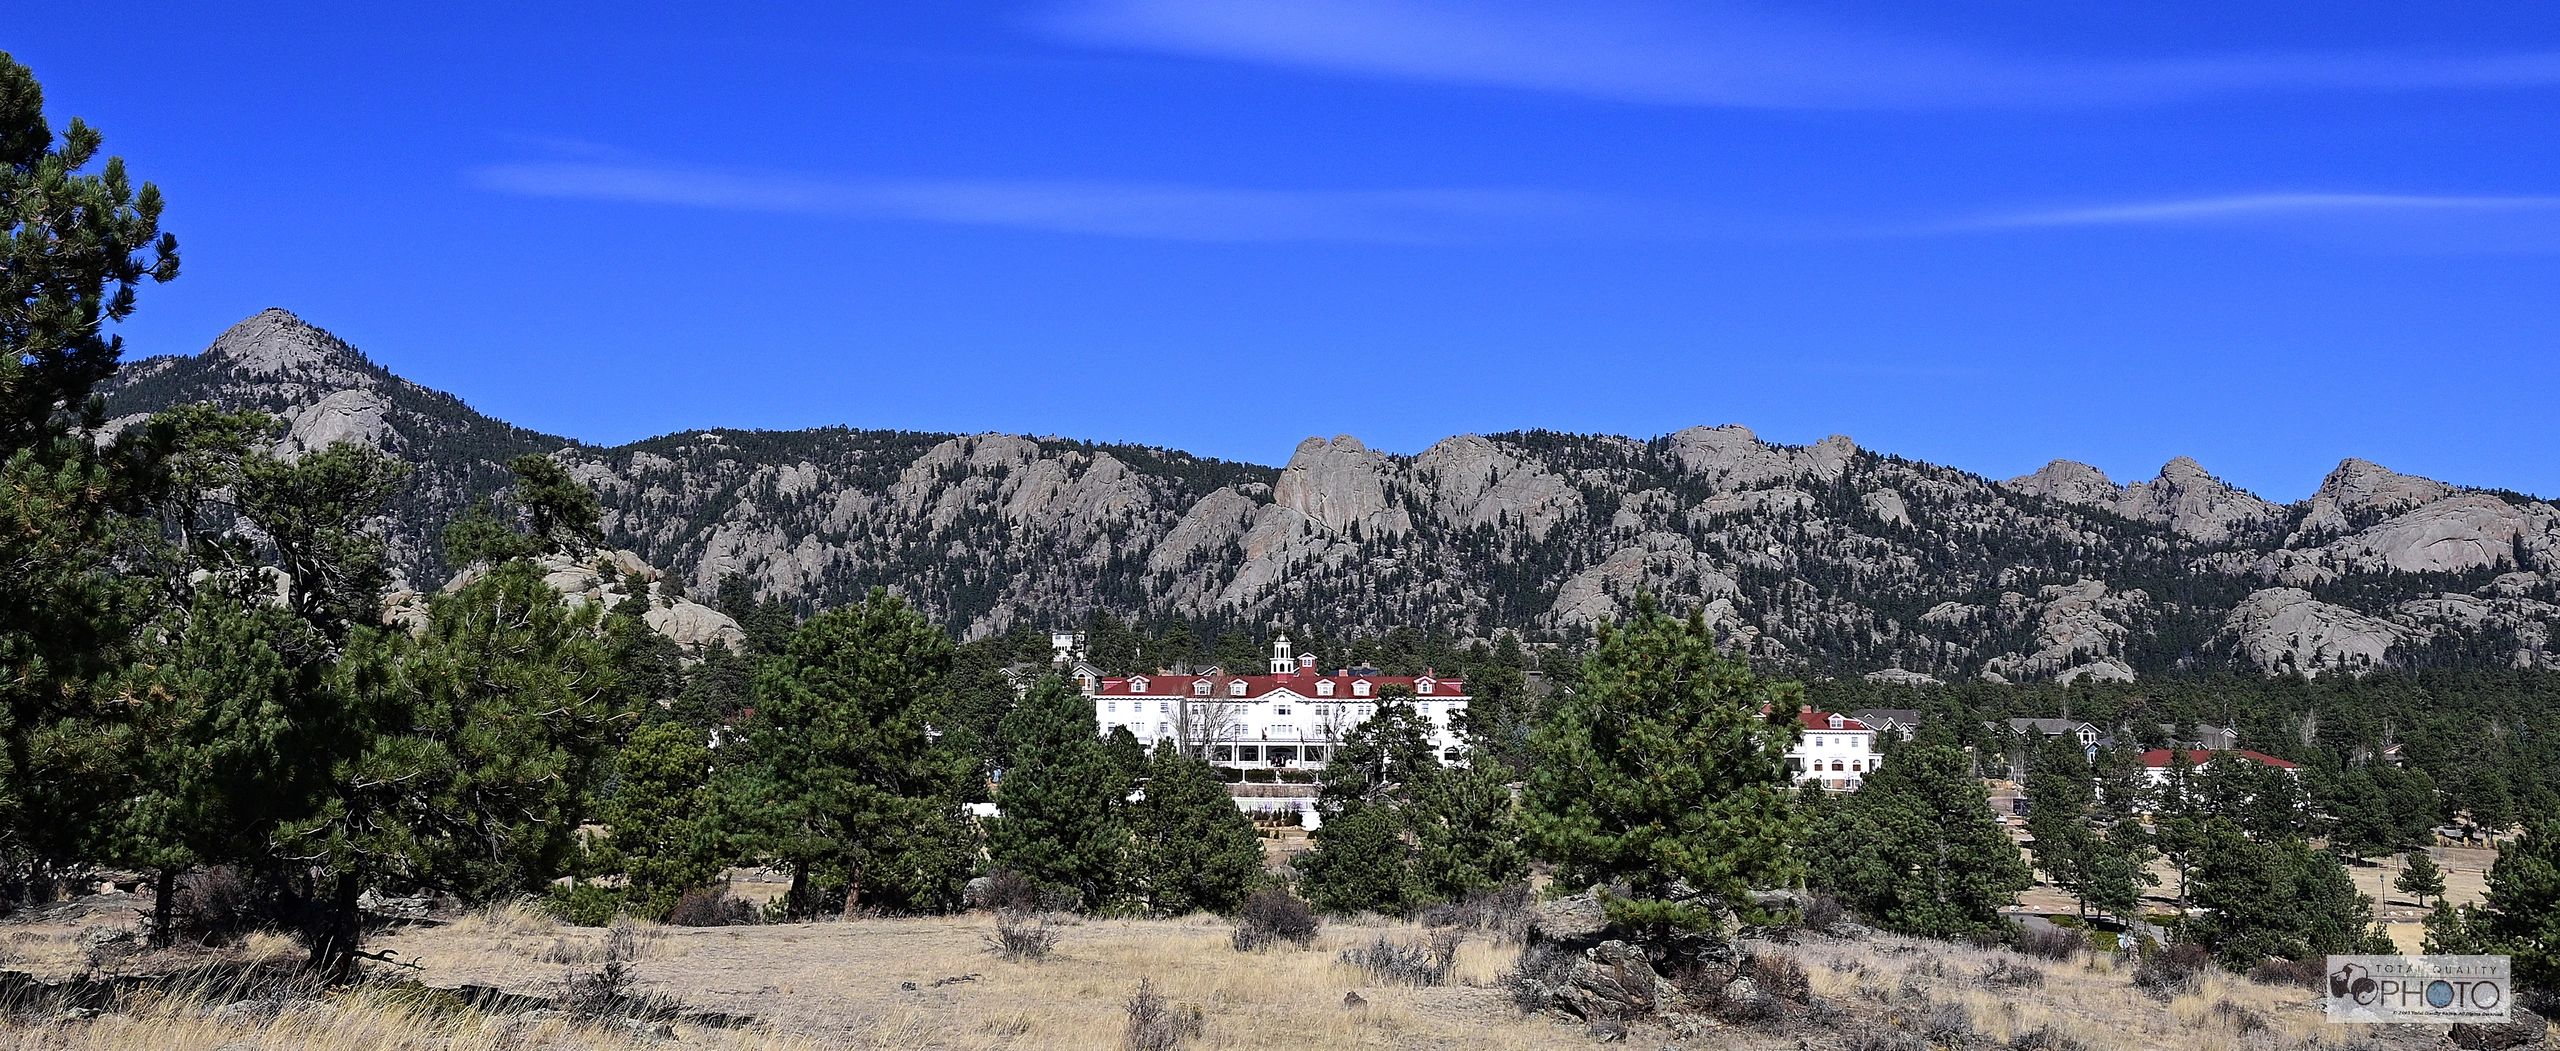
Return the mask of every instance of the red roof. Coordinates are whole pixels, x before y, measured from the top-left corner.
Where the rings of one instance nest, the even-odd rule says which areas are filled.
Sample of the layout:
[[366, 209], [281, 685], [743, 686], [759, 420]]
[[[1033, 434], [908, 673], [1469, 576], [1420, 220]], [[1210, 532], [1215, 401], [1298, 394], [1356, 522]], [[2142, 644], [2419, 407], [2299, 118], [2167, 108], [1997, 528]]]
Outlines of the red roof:
[[[1258, 698], [1285, 688], [1303, 697], [1321, 699], [1374, 700], [1379, 689], [1389, 685], [1400, 685], [1414, 691], [1418, 699], [1462, 698], [1466, 696], [1462, 680], [1435, 676], [1325, 675], [1309, 670], [1289, 675], [1225, 675], [1216, 677], [1172, 674], [1104, 678], [1096, 687], [1097, 696], [1193, 697], [1193, 684], [1204, 679], [1211, 683], [1210, 696], [1229, 698], [1228, 684], [1241, 679], [1246, 685], [1245, 699]], [[1327, 681], [1336, 684], [1332, 698], [1318, 698], [1316, 683]], [[1353, 682], [1369, 682], [1372, 693], [1368, 698], [1355, 697], [1352, 691]], [[1426, 678], [1434, 683], [1433, 693], [1422, 695], [1416, 683]], [[1132, 679], [1144, 678], [1146, 687], [1143, 692], [1131, 689]]]
[[1835, 728], [1829, 724], [1834, 713], [1799, 710], [1798, 721], [1805, 729], [1829, 732], [1866, 731], [1872, 729], [1859, 720], [1843, 716], [1841, 727]]
[[[2233, 749], [2220, 752], [2196, 749], [2189, 749], [2184, 751], [2191, 764], [2200, 766], [2218, 757], [2231, 756], [2242, 758], [2267, 766], [2280, 769], [2295, 769], [2298, 764], [2249, 749]], [[2141, 763], [2148, 768], [2166, 768], [2173, 762], [2171, 749], [2150, 749], [2141, 754]]]

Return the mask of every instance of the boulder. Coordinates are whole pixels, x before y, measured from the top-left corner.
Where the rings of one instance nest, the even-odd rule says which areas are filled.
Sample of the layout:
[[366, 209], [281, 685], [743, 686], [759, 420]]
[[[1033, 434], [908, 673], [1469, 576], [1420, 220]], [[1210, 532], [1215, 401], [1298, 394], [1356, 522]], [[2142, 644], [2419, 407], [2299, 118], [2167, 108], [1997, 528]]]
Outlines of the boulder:
[[2549, 1023], [2541, 1016], [2523, 1008], [2516, 1008], [2510, 1021], [2502, 1023], [2458, 1023], [2450, 1027], [2450, 1038], [2454, 1045], [2467, 1051], [2524, 1051], [2549, 1047]]
[[1545, 900], [1535, 906], [1531, 919], [1532, 935], [1540, 940], [1567, 945], [1587, 945], [1596, 941], [1609, 929], [1606, 908], [1595, 889], [1564, 897]]
[[1588, 1020], [1620, 1020], [1650, 1016], [1659, 1004], [1662, 982], [1644, 951], [1623, 941], [1609, 940], [1585, 951], [1582, 959], [1574, 962], [1556, 995], [1560, 1006], [1578, 1017]]

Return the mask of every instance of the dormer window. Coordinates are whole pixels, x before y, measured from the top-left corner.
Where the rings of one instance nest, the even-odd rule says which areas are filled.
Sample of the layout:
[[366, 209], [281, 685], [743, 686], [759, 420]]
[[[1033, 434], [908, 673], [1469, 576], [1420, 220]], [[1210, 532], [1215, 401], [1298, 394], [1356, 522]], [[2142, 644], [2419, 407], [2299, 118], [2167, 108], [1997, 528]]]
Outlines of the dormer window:
[[1148, 680], [1142, 676], [1129, 679], [1130, 692], [1142, 694], [1148, 691]]
[[1422, 695], [1429, 695], [1433, 693], [1436, 683], [1433, 679], [1426, 677], [1416, 680], [1416, 693]]
[[1207, 679], [1203, 678], [1193, 681], [1192, 692], [1194, 696], [1204, 697], [1209, 695], [1211, 688], [1211, 683]]
[[1243, 679], [1234, 679], [1228, 685], [1228, 696], [1240, 698], [1246, 696], [1248, 685]]
[[1370, 696], [1370, 683], [1365, 680], [1362, 680], [1353, 682], [1353, 690], [1354, 696], [1361, 697], [1365, 697]]
[[1834, 713], [1829, 716], [1829, 728], [1835, 730], [1840, 730], [1845, 728], [1845, 720], [1841, 715]]
[[1322, 680], [1316, 684], [1316, 694], [1320, 697], [1330, 697], [1334, 695], [1335, 685], [1331, 680]]

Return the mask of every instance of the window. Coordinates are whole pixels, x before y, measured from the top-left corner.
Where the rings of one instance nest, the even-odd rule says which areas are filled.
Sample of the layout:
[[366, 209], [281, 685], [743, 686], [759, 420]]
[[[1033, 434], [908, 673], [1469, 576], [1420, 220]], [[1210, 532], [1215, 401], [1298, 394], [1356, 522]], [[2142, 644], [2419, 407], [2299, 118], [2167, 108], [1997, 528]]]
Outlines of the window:
[[1845, 721], [1843, 717], [1835, 713], [1830, 715], [1828, 721], [1829, 728], [1833, 730], [1842, 730], [1845, 726]]
[[1159, 738], [1170, 737], [1170, 732], [1169, 722], [1159, 721], [1156, 729], [1156, 733]]
[[1334, 683], [1328, 679], [1317, 682], [1316, 692], [1319, 697], [1329, 697], [1333, 696], [1335, 689]]
[[1260, 762], [1260, 745], [1245, 745], [1237, 747], [1238, 761], [1245, 762]]
[[1170, 709], [1169, 702], [1159, 702], [1159, 713], [1164, 714], [1169, 713]]
[[1105, 707], [1106, 713], [1117, 713], [1117, 705], [1116, 701], [1107, 701]]
[[1370, 683], [1364, 680], [1353, 682], [1353, 690], [1354, 696], [1361, 697], [1366, 697], [1370, 696]]
[[1245, 681], [1238, 679], [1230, 681], [1228, 691], [1230, 697], [1245, 697], [1247, 689], [1247, 685]]
[[1835, 759], [1831, 761], [1830, 769], [1834, 772], [1842, 772], [1844, 769], [1844, 763], [1840, 760]]
[[1210, 691], [1210, 683], [1205, 679], [1194, 680], [1192, 691], [1195, 696], [1207, 696]]
[[1305, 759], [1309, 762], [1325, 762], [1326, 747], [1311, 745], [1305, 747]]
[[1852, 761], [1849, 766], [1850, 772], [1863, 772], [1863, 766], [1862, 762]]
[[1284, 702], [1274, 704], [1272, 711], [1273, 715], [1281, 717], [1286, 717], [1293, 714], [1293, 709], [1288, 703]]
[[1129, 687], [1132, 693], [1142, 694], [1147, 692], [1148, 680], [1142, 676], [1132, 678], [1129, 682]]
[[1226, 745], [1218, 745], [1212, 747], [1210, 751], [1210, 759], [1214, 762], [1234, 762], [1234, 747]]
[[1420, 695], [1429, 695], [1433, 694], [1436, 684], [1433, 679], [1426, 677], [1416, 681], [1416, 692]]

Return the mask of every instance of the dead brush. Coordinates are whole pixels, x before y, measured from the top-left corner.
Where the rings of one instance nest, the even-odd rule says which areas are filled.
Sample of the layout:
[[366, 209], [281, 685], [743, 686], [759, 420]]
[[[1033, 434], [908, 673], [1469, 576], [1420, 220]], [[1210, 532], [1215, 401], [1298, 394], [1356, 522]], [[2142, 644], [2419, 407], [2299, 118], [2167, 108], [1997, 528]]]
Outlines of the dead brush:
[[1402, 943], [1381, 935], [1369, 944], [1346, 950], [1340, 956], [1341, 962], [1357, 967], [1378, 983], [1423, 987], [1446, 985], [1455, 968], [1456, 957], [1463, 940], [1462, 932], [1446, 929], [1433, 932], [1425, 944]]
[[668, 1019], [682, 1012], [681, 1004], [671, 998], [638, 995], [632, 987], [636, 977], [632, 965], [642, 955], [646, 941], [637, 925], [623, 920], [608, 929], [601, 945], [591, 950], [590, 958], [602, 961], [595, 971], [572, 971], [563, 981], [556, 1002], [560, 1010], [571, 1017], [591, 1021], [615, 1018]]
[[2133, 985], [2163, 1003], [2201, 987], [2204, 972], [2213, 966], [2212, 957], [2200, 945], [2178, 944], [2144, 954], [2135, 968]]
[[1154, 990], [1151, 980], [1142, 978], [1136, 991], [1125, 1004], [1127, 1020], [1123, 1043], [1127, 1051], [1173, 1051], [1185, 1041], [1202, 1033], [1205, 1027], [1204, 1013], [1195, 1005], [1175, 1005]]
[[1057, 925], [1046, 913], [1030, 913], [1008, 910], [998, 912], [993, 930], [984, 938], [989, 949], [1009, 961], [1038, 961], [1047, 959], [1062, 935]]
[[2029, 988], [2040, 988], [2047, 982], [2043, 969], [2008, 956], [2001, 956], [1994, 959], [1975, 980], [1982, 988], [1995, 990]]
[[1250, 952], [1281, 943], [1307, 948], [1312, 944], [1321, 926], [1321, 920], [1308, 904], [1283, 888], [1268, 887], [1253, 891], [1242, 904], [1235, 915], [1236, 927], [1230, 942], [1237, 951]]

